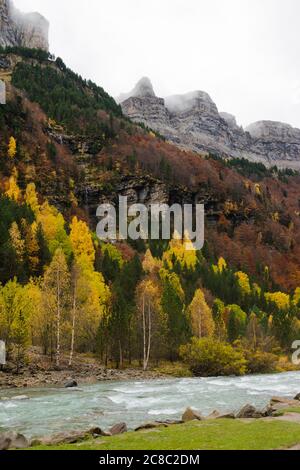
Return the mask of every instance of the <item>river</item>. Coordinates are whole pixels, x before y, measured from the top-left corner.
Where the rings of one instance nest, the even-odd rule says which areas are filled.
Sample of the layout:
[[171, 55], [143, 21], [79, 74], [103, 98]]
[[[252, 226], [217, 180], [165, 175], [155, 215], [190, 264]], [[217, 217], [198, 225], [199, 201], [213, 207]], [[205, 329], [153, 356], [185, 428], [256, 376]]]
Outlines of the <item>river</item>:
[[[63, 431], [85, 430], [95, 426], [105, 429], [119, 422], [126, 422], [130, 429], [146, 422], [164, 419], [179, 419], [185, 409], [189, 406], [201, 411], [205, 415], [216, 409], [220, 411], [236, 411], [247, 403], [260, 407], [264, 407], [273, 395], [291, 397], [300, 392], [300, 371], [280, 374], [222, 378], [203, 378], [165, 379], [151, 381], [129, 382], [103, 382], [74, 389], [48, 388], [8, 390], [0, 390], [0, 431], [9, 430], [16, 430], [31, 438], [51, 435]], [[24, 394], [28, 399], [16, 399]]]

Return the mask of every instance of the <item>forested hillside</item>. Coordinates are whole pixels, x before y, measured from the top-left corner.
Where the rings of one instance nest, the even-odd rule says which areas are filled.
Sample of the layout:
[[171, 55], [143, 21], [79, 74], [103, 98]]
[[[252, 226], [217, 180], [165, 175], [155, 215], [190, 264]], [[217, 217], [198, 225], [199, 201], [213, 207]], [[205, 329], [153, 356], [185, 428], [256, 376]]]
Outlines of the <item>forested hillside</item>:
[[[71, 72], [61, 60], [40, 51], [10, 49], [0, 51], [0, 77], [7, 79], [8, 103], [0, 108], [0, 172], [1, 176], [0, 223], [0, 338], [6, 342], [11, 366], [18, 371], [26, 363], [31, 346], [37, 347], [59, 367], [63, 356], [68, 356], [71, 365], [75, 352], [92, 353], [104, 363], [114, 363], [121, 367], [136, 359], [146, 368], [161, 361], [183, 359], [195, 374], [243, 374], [247, 372], [265, 372], [283, 367], [281, 356], [290, 353], [292, 341], [300, 337], [300, 176], [294, 172], [269, 169], [240, 159], [227, 161], [181, 151], [147, 129], [132, 123], [122, 116], [120, 108], [104, 90]], [[130, 193], [137, 202], [146, 184], [150, 198], [167, 198], [169, 202], [204, 202], [206, 209], [206, 242], [202, 252], [187, 252], [182, 241], [103, 244], [96, 237], [95, 207], [103, 200]]]

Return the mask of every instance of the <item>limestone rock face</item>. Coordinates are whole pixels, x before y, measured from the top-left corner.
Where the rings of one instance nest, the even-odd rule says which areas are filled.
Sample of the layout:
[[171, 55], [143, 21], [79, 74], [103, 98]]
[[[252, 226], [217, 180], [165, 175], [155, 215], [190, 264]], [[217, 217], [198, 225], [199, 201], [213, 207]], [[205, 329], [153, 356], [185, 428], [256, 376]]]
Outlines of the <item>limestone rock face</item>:
[[170, 122], [169, 113], [165, 105], [164, 99], [156, 97], [154, 90], [150, 81], [148, 78], [144, 77], [139, 81], [135, 87], [130, 93], [122, 95], [116, 100], [122, 104], [124, 114], [130, 117], [133, 121], [142, 123], [154, 130], [158, 130], [163, 131], [163, 134], [170, 138], [173, 133]]
[[136, 122], [142, 123], [163, 135], [168, 140], [183, 149], [199, 152], [208, 152], [224, 157], [245, 158], [254, 162], [260, 162], [268, 166], [286, 167], [300, 169], [300, 130], [283, 123], [264, 121], [252, 124], [245, 130], [237, 124], [235, 117], [229, 113], [219, 112], [216, 105], [208, 94], [202, 91], [196, 91], [182, 95], [171, 96], [163, 99], [156, 96], [149, 78], [143, 78], [130, 93], [119, 97], [124, 114]]
[[48, 39], [49, 23], [43, 16], [38, 13], [32, 13], [24, 14], [15, 8], [11, 0], [0, 0], [0, 47], [15, 46], [48, 50], [49, 46]]

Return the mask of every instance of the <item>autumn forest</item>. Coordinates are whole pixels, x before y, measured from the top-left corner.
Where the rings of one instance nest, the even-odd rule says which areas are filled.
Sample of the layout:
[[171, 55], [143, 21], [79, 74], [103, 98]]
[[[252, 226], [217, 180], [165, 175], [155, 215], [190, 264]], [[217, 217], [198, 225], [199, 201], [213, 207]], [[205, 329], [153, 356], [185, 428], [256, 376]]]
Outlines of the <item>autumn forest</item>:
[[[0, 108], [0, 171], [1, 175], [0, 224], [0, 337], [6, 344], [8, 362], [17, 373], [29, 362], [32, 348], [37, 349], [59, 368], [63, 357], [71, 368], [75, 354], [90, 354], [103, 364], [119, 368], [135, 363], [145, 370], [166, 361], [184, 363], [193, 375], [238, 375], [286, 370], [293, 367], [290, 363], [292, 342], [300, 338], [300, 177], [296, 172], [265, 167], [242, 159], [224, 160], [214, 155], [201, 155], [181, 151], [147, 128], [131, 123], [112, 99], [102, 89], [71, 72], [61, 60], [40, 51], [8, 49], [0, 52], [7, 62], [9, 102]], [[206, 241], [202, 251], [185, 250], [185, 240], [103, 243], [96, 236], [95, 206], [104, 199], [116, 197], [129, 181], [144, 181], [161, 189], [173, 201], [199, 200], [206, 205]]]

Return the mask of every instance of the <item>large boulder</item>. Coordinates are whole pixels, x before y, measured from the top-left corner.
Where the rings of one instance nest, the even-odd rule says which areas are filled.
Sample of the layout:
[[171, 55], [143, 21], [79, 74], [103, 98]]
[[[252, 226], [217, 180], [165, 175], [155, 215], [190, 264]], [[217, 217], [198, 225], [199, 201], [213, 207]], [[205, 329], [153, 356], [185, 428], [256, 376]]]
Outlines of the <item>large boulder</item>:
[[300, 393], [299, 393], [295, 396], [294, 400], [300, 401]]
[[182, 416], [182, 420], [184, 423], [187, 422], [195, 420], [203, 421], [205, 419], [200, 413], [196, 411], [191, 408], [187, 408], [183, 415]]
[[24, 435], [14, 432], [3, 432], [5, 433], [0, 433], [0, 450], [17, 449], [24, 449], [29, 447], [30, 446], [30, 442], [28, 441]]
[[262, 411], [257, 410], [254, 406], [247, 404], [237, 413], [235, 417], [238, 419], [256, 419], [264, 417]]
[[119, 423], [113, 426], [113, 427], [109, 429], [109, 432], [112, 436], [122, 434], [127, 432], [128, 430], [126, 423]]

